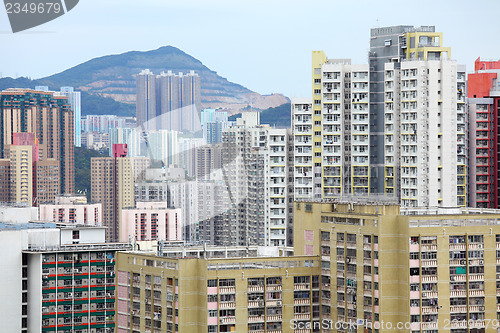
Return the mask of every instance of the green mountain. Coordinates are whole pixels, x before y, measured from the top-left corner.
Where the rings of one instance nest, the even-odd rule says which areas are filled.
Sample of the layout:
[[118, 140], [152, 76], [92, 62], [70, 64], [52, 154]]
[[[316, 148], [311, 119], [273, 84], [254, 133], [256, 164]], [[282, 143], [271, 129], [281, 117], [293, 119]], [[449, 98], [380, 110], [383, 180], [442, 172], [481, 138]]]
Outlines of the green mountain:
[[182, 72], [186, 73], [192, 70], [196, 71], [202, 79], [202, 89], [203, 95], [212, 96], [230, 96], [252, 92], [241, 85], [230, 82], [205, 66], [199, 60], [172, 46], [164, 46], [155, 50], [142, 52], [138, 51], [127, 52], [122, 54], [105, 56], [93, 59], [57, 74], [42, 79], [56, 85], [64, 84], [76, 87], [83, 91], [112, 97], [116, 100], [123, 102], [132, 102], [135, 98], [135, 75], [147, 68], [156, 74], [170, 70], [175, 73]]
[[[260, 113], [260, 120], [261, 124], [268, 124], [275, 127], [280, 128], [289, 128], [291, 125], [291, 103], [286, 103], [276, 107], [274, 107], [263, 110]], [[238, 118], [241, 118], [241, 113], [239, 113], [229, 117], [229, 120], [234, 121]]]
[[[59, 73], [37, 80], [4, 78], [0, 79], [0, 90], [12, 87], [29, 87], [34, 88], [35, 85], [46, 85], [52, 90], [58, 90], [62, 86], [73, 86], [77, 90], [82, 91], [82, 115], [91, 114], [111, 114], [131, 116], [135, 114], [135, 98], [136, 84], [135, 75], [147, 68], [156, 74], [170, 70], [175, 73], [181, 72], [186, 73], [193, 70], [201, 76], [202, 107], [221, 108], [229, 109], [231, 114], [251, 104], [257, 108], [263, 109], [279, 105], [289, 101], [285, 96], [278, 94], [263, 96], [240, 85], [229, 81], [207, 67], [199, 60], [172, 46], [165, 46], [154, 50], [142, 52], [138, 51], [133, 51], [115, 55], [111, 55], [95, 58]], [[109, 97], [110, 99], [105, 100], [98, 97]], [[112, 101], [122, 103], [117, 104]]]

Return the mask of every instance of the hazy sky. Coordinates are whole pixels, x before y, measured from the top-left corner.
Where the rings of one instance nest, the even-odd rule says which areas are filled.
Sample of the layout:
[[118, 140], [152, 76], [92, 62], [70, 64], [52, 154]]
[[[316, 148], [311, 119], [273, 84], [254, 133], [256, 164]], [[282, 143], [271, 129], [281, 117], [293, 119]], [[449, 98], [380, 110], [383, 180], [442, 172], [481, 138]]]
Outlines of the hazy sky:
[[372, 0], [287, 1], [275, 0], [232, 1], [224, 0], [80, 0], [79, 4], [67, 14], [53, 21], [25, 32], [12, 34], [5, 11], [0, 9], [0, 73], [4, 76], [26, 76], [37, 78], [56, 73], [96, 57], [134, 50], [150, 50], [166, 45], [173, 45], [198, 59], [220, 75], [262, 94], [277, 92], [290, 96], [310, 96], [311, 50], [324, 50], [329, 58], [352, 58], [353, 63], [366, 63], [370, 28], [393, 25], [435, 25], [437, 30], [444, 33], [444, 45], [452, 47], [452, 58], [466, 65], [468, 71], [472, 71], [474, 60], [479, 56], [485, 59], [500, 59], [500, 23], [498, 19], [500, 12], [500, 0], [442, 0], [394, 1]]

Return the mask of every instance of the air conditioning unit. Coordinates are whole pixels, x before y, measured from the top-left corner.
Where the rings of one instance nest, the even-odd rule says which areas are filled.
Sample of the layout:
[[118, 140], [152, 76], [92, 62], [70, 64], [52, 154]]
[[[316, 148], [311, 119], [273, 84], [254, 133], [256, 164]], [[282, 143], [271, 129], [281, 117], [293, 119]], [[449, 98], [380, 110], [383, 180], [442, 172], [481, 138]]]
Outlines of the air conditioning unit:
[[466, 260], [460, 260], [460, 265], [466, 265]]
[[478, 248], [482, 249], [483, 248], [483, 244], [478, 244]]
[[484, 260], [479, 260], [479, 265], [484, 265]]
[[485, 311], [485, 307], [484, 306], [480, 306], [479, 309], [479, 311]]
[[469, 260], [469, 265], [470, 267], [473, 263], [473, 261], [471, 260]]
[[277, 301], [277, 306], [281, 306], [282, 305], [282, 301]]

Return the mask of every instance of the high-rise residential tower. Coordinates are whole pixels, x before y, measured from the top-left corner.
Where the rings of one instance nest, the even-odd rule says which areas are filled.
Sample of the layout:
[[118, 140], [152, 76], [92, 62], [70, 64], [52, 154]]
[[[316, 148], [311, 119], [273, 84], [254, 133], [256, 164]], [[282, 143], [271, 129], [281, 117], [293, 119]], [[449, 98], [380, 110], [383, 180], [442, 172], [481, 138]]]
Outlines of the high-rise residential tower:
[[384, 87], [384, 67], [387, 62], [400, 62], [404, 60], [425, 60], [440, 59], [442, 54], [447, 54], [450, 58], [450, 47], [442, 47], [443, 37], [442, 32], [436, 32], [434, 26], [425, 26], [417, 27], [403, 25], [377, 28], [371, 29], [369, 58], [370, 76], [370, 144], [372, 148], [370, 152], [371, 178], [370, 183], [371, 193], [384, 193], [384, 158], [384, 128], [385, 124], [384, 117], [385, 108]]
[[81, 125], [81, 92], [75, 91], [73, 87], [61, 87], [60, 92], [56, 92], [53, 94], [60, 96], [64, 96], [68, 97], [68, 103], [70, 104], [74, 114], [74, 143], [76, 147], [81, 147], [81, 130], [82, 132]]
[[226, 225], [219, 231], [225, 243], [217, 245], [265, 245], [276, 246], [287, 245], [287, 235], [291, 225], [289, 202], [293, 202], [293, 193], [290, 193], [288, 184], [290, 169], [293, 162], [289, 159], [291, 142], [289, 138], [291, 134], [289, 130], [271, 128], [265, 125], [260, 125], [257, 113], [246, 112], [238, 121], [237, 125], [225, 130], [223, 134], [223, 159], [224, 181], [228, 187], [230, 203]]
[[201, 106], [201, 88], [199, 75], [193, 71], [186, 74], [181, 73], [177, 74], [172, 73], [172, 71], [164, 72], [157, 76], [147, 69], [137, 75], [137, 89], [136, 102], [137, 126], [144, 130], [157, 130], [161, 129], [194, 132], [201, 130], [200, 118]]
[[499, 133], [500, 93], [500, 61], [483, 61], [478, 58], [475, 62], [475, 72], [468, 75], [468, 85], [467, 90], [469, 119], [468, 117], [469, 131], [469, 173], [468, 177], [469, 195], [469, 205], [474, 207], [491, 208], [500, 208], [499, 194], [500, 174], [499, 162], [500, 158], [498, 137]]
[[454, 61], [442, 57], [425, 60], [413, 60], [385, 63], [384, 97], [385, 105], [384, 123], [385, 139], [384, 151], [385, 159], [385, 172], [384, 177], [385, 193], [399, 198], [403, 207], [453, 207], [466, 205], [466, 127], [465, 92], [465, 66], [459, 65]]
[[99, 157], [91, 159], [91, 194], [92, 202], [102, 203], [102, 224], [108, 228], [106, 231], [106, 241], [118, 242], [120, 230], [121, 210], [127, 207], [134, 207], [134, 173], [132, 163], [132, 158], [127, 157], [127, 146], [117, 144], [113, 146], [113, 157]]
[[156, 130], [156, 118], [157, 114], [156, 99], [156, 76], [148, 69], [146, 69], [137, 75], [136, 80], [136, 112], [137, 126], [142, 130]]
[[[74, 189], [74, 114], [65, 96], [55, 96], [53, 92], [37, 91], [29, 89], [15, 89], [6, 89], [0, 93], [0, 158], [5, 158], [8, 145], [14, 144], [15, 133], [33, 133], [39, 148], [39, 162], [53, 161], [49, 165], [57, 165], [59, 178], [57, 194], [72, 194]], [[51, 186], [50, 177], [46, 179], [50, 184], [45, 184]], [[55, 168], [51, 168], [50, 172], [54, 172]]]
[[369, 176], [369, 154], [370, 150], [369, 137], [369, 70], [368, 65], [352, 65], [350, 59], [327, 59], [323, 51], [313, 51], [313, 100], [305, 99], [292, 99], [293, 127], [295, 139], [295, 191], [299, 197], [308, 198], [325, 198], [338, 197], [344, 195], [360, 195], [365, 196], [370, 193]]

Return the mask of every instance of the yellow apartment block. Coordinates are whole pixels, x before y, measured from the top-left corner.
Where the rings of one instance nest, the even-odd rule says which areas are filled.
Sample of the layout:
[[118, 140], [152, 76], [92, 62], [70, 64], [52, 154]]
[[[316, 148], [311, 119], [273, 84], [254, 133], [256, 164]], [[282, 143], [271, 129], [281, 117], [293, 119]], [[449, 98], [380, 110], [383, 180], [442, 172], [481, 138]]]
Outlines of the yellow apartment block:
[[494, 333], [499, 325], [500, 307], [500, 211], [461, 208], [445, 209], [441, 208], [404, 210], [397, 205], [378, 203], [346, 203], [339, 200], [327, 202], [294, 202], [294, 256], [288, 248], [227, 247], [181, 247], [173, 243], [171, 247], [160, 247], [158, 252], [136, 251], [117, 253], [117, 332], [249, 332], [254, 333], [361, 332]]
[[320, 321], [321, 291], [330, 285], [321, 285], [319, 256], [267, 257], [258, 257], [252, 248], [218, 248], [220, 251], [189, 253], [184, 253], [182, 259], [159, 256], [155, 253], [131, 252], [120, 253], [117, 260], [117, 332], [187, 332], [191, 333], [222, 332], [294, 332], [293, 327], [305, 327], [314, 319]]
[[358, 332], [451, 332], [455, 333], [476, 332], [497, 332], [500, 315], [500, 272], [500, 211], [483, 211], [463, 208], [401, 211], [398, 205], [340, 203], [342, 202], [326, 203], [296, 202], [294, 219], [295, 255], [321, 255], [321, 280], [331, 278], [330, 299], [322, 298], [322, 313], [331, 313], [332, 322], [363, 322], [354, 330]]

